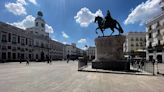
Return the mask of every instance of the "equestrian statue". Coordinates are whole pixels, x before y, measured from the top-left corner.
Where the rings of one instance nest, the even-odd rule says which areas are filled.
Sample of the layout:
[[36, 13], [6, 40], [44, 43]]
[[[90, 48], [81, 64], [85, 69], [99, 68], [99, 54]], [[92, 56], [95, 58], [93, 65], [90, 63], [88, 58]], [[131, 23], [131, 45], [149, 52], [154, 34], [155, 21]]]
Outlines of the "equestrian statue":
[[104, 37], [104, 33], [105, 29], [106, 29], [110, 28], [112, 32], [110, 35], [112, 35], [113, 34], [115, 30], [113, 29], [117, 29], [119, 33], [119, 36], [121, 32], [122, 34], [124, 32], [121, 26], [118, 21], [112, 18], [110, 14], [110, 13], [109, 9], [107, 12], [107, 16], [105, 18], [98, 16], [95, 17], [95, 21], [93, 22], [98, 23], [98, 27], [96, 29], [96, 34], [98, 34], [97, 29], [101, 29], [100, 30], [102, 33]]

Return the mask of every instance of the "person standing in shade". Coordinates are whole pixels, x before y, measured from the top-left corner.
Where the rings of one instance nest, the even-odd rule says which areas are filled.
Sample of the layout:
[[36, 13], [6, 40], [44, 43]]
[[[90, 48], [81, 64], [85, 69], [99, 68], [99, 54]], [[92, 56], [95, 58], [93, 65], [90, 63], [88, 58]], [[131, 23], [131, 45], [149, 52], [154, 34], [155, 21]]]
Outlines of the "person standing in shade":
[[22, 59], [20, 57], [19, 59], [20, 65], [22, 63]]
[[155, 75], [155, 59], [152, 60], [153, 68], [153, 75]]
[[70, 55], [68, 53], [67, 58], [67, 63], [69, 63]]
[[52, 60], [50, 56], [49, 59], [49, 63], [52, 64]]
[[29, 60], [27, 56], [26, 59], [26, 65], [29, 65]]
[[49, 58], [46, 54], [46, 58], [48, 65], [49, 63]]

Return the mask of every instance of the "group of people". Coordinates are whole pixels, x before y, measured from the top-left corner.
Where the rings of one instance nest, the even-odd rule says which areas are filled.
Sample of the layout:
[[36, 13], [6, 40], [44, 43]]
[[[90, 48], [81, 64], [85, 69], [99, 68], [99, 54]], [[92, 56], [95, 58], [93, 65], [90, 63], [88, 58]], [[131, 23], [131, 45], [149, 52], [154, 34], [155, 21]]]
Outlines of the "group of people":
[[132, 60], [131, 61], [131, 65], [136, 68], [138, 69], [136, 70], [141, 69], [143, 70], [145, 66], [146, 63], [151, 63], [153, 66], [154, 68], [154, 65], [159, 63], [159, 61], [154, 59], [150, 60], [141, 59], [135, 60], [136, 59]]
[[[29, 66], [29, 59], [27, 57], [25, 61], [27, 66], [28, 64]], [[23, 60], [21, 59], [19, 60], [20, 64], [21, 64]]]
[[[24, 60], [26, 63], [26, 65], [29, 65], [30, 61], [27, 57], [25, 60], [20, 59], [20, 61], [19, 59], [20, 65]], [[53, 63], [52, 62], [51, 58], [50, 58], [46, 56], [46, 62], [49, 64]], [[38, 61], [38, 59], [35, 60]]]
[[146, 61], [143, 59], [139, 60], [131, 60], [131, 65], [135, 67], [136, 69], [137, 67], [137, 71], [139, 69], [143, 69]]

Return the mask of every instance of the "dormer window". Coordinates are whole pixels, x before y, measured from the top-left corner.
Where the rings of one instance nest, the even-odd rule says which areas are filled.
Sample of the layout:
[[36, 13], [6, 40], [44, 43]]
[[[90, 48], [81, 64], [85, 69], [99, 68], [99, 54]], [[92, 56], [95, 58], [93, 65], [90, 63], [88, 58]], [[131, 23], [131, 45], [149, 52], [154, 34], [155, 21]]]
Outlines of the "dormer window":
[[44, 24], [42, 22], [41, 26], [44, 28]]
[[38, 26], [38, 22], [36, 22], [36, 26]]
[[156, 27], [157, 29], [160, 25], [159, 21], [158, 20]]
[[151, 24], [148, 28], [148, 31], [151, 31], [152, 29]]

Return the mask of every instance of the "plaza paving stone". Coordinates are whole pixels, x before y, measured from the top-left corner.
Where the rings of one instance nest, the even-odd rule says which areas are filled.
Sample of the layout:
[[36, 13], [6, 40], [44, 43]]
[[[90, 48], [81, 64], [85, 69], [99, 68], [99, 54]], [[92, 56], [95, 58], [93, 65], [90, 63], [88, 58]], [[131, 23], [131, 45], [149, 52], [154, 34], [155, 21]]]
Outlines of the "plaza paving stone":
[[86, 72], [81, 72], [77, 71], [77, 67], [78, 65], [76, 61], [72, 61], [68, 63], [65, 62], [67, 61], [60, 61], [56, 62], [53, 62], [51, 65], [46, 63], [41, 63], [31, 62], [29, 66], [24, 63], [20, 64], [16, 62], [14, 63], [8, 63], [0, 64], [0, 92], [164, 92], [164, 76], [160, 76], [140, 75], [122, 74], [106, 73]]

